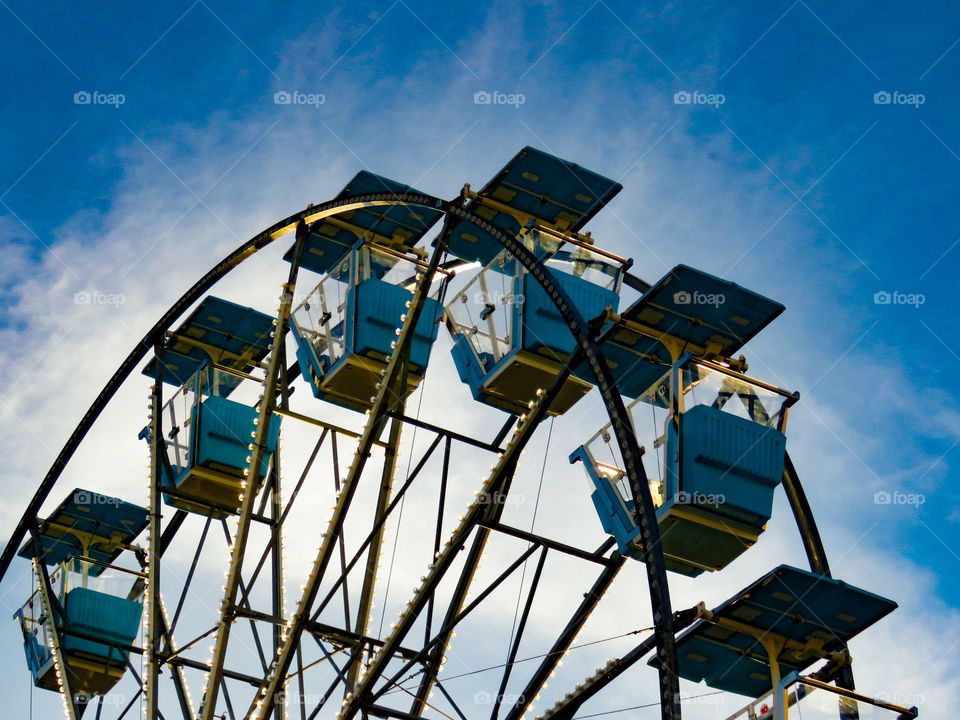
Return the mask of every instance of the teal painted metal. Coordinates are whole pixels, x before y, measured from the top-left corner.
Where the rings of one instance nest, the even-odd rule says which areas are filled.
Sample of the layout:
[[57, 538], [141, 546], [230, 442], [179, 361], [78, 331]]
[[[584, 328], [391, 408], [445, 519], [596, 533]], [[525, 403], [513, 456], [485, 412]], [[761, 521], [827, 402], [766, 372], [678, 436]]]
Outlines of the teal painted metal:
[[[329, 273], [360, 239], [369, 239], [375, 235], [390, 239], [392, 244], [399, 250], [412, 248], [438, 220], [442, 213], [436, 210], [410, 206], [374, 206], [339, 214], [335, 217], [322, 220], [312, 225], [304, 246], [301, 259], [301, 267], [323, 274]], [[360, 171], [340, 192], [336, 199], [367, 193], [419, 193], [419, 191], [406, 185], [366, 171]], [[283, 256], [288, 262], [292, 260], [293, 247]]]
[[[677, 639], [680, 676], [694, 682], [705, 681], [709, 687], [752, 697], [761, 697], [772, 689], [768, 655], [757, 636], [790, 641], [776, 656], [783, 676], [793, 671], [802, 671], [830, 652], [842, 650], [849, 640], [897, 608], [895, 602], [837, 580], [782, 564], [712, 611], [715, 617], [744, 623], [756, 632], [749, 633], [702, 619]], [[812, 641], [810, 649], [799, 649]], [[648, 664], [656, 666], [655, 658]]]
[[777, 430], [706, 405], [697, 405], [680, 416], [679, 441], [675, 427], [671, 424], [667, 447], [679, 447], [680, 458], [668, 460], [665, 487], [666, 502], [661, 508], [661, 514], [667, 514], [672, 506], [679, 503], [707, 508], [717, 516], [745, 523], [760, 529], [770, 520], [774, 490], [782, 480], [786, 437]]
[[[519, 381], [505, 378], [504, 371], [531, 364], [531, 355], [535, 355], [537, 361], [546, 360], [559, 367], [574, 349], [576, 341], [553, 303], [536, 280], [525, 271], [508, 280], [512, 293], [510, 346], [498, 360], [491, 352], [476, 352], [465, 333], [454, 334], [452, 354], [460, 378], [470, 389], [474, 399], [508, 411], [519, 412], [525, 408], [537, 386], [521, 382], [532, 378], [528, 374], [518, 375]], [[599, 315], [608, 307], [617, 308], [620, 298], [615, 290], [602, 287], [581, 277], [549, 269], [554, 279], [566, 292], [585, 317], [592, 318]]]
[[[166, 461], [162, 463], [161, 483], [164, 490], [163, 500], [171, 506], [215, 517], [222, 517], [233, 512], [240, 492], [240, 483], [247, 465], [259, 411], [254, 407], [223, 397], [223, 393], [232, 393], [236, 386], [233, 381], [242, 379], [210, 365], [208, 361], [198, 365], [194, 373], [164, 406], [163, 414], [171, 422], [163, 444]], [[256, 483], [263, 481], [278, 445], [282, 417], [272, 415], [259, 471], [255, 478]], [[141, 429], [139, 437], [150, 443], [151, 426]]]
[[[515, 322], [521, 329], [520, 337], [516, 347], [550, 357], [563, 362], [577, 346], [574, 338], [555, 305], [537, 281], [527, 273], [523, 273], [514, 280], [514, 298], [524, 298], [522, 303], [514, 303]], [[616, 311], [619, 305], [619, 297], [616, 291], [602, 287], [582, 278], [561, 272], [551, 271], [553, 278], [567, 293], [573, 303], [589, 321], [609, 307]]]
[[[64, 650], [69, 654], [78, 653], [122, 664], [127, 658], [127, 651], [111, 648], [109, 644], [132, 645], [139, 632], [142, 610], [142, 603], [80, 587], [68, 591], [63, 601], [66, 617], [64, 641]], [[103, 644], [71, 634], [72, 630], [103, 639]]]
[[[239, 494], [239, 485], [245, 468], [258, 412], [253, 407], [228, 399], [241, 382], [261, 364], [271, 347], [274, 318], [259, 311], [216, 297], [206, 297], [172, 335], [162, 357], [162, 381], [179, 387], [162, 411], [171, 418], [170, 427], [164, 442], [167, 458], [161, 478], [165, 491], [179, 491], [193, 499], [179, 498], [169, 492], [164, 492], [164, 501], [172, 506], [209, 515], [208, 505], [219, 507], [212, 513], [219, 518], [230, 512]], [[263, 459], [256, 481], [262, 480], [277, 447], [281, 418], [273, 416]], [[154, 357], [143, 370], [144, 375], [156, 378], [158, 361]], [[141, 430], [140, 437], [150, 442], [150, 426]]]
[[451, 353], [460, 378], [469, 388], [474, 399], [481, 402], [488, 402], [488, 396], [484, 391], [484, 380], [491, 373], [486, 369], [495, 367], [495, 358], [491, 353], [483, 352], [478, 355], [474, 353], [466, 336], [461, 334], [454, 337]]
[[21, 608], [12, 616], [24, 629], [24, 649], [28, 668], [34, 680], [35, 685], [40, 686], [39, 680], [51, 671], [53, 663], [53, 652], [46, 642], [42, 641], [42, 628], [35, 622], [36, 618], [28, 618], [25, 608]]
[[72, 692], [88, 695], [103, 695], [123, 676], [129, 651], [125, 648], [133, 645], [139, 633], [142, 611], [142, 574], [114, 565], [106, 566], [99, 562], [78, 557], [63, 563], [50, 576], [51, 598], [55, 598], [56, 607], [47, 606], [37, 589], [14, 616], [21, 628], [27, 665], [37, 687], [57, 691], [62, 687], [57, 673], [52, 643], [55, 637], [59, 639], [59, 647]]
[[[524, 147], [477, 195], [525, 214], [560, 230], [578, 231], [623, 188], [620, 184], [575, 164], [531, 147]], [[453, 228], [449, 242], [449, 252], [463, 259], [486, 264], [501, 252], [502, 246], [498, 241], [472, 224], [462, 221]], [[476, 200], [470, 200], [465, 208], [488, 219], [494, 225], [514, 236], [522, 226], [513, 215]]]
[[[41, 558], [46, 565], [58, 565], [77, 555], [83, 555], [104, 563], [112, 563], [123, 550], [123, 545], [132, 542], [147, 525], [147, 509], [117, 498], [77, 488], [41, 523], [39, 540], [42, 553]], [[29, 540], [18, 552], [18, 556], [29, 559], [34, 557], [34, 544]], [[93, 574], [99, 574], [104, 569], [101, 565], [90, 569]]]
[[[771, 517], [774, 492], [784, 477], [786, 412], [797, 396], [760, 383], [732, 370], [684, 355], [631, 405], [635, 427], [639, 410], [653, 405], [653, 433], [649, 444], [662, 475], [654, 484], [654, 495], [658, 498], [657, 519], [661, 532], [661, 546], [669, 570], [693, 577], [705, 571], [722, 569], [755, 543]], [[604, 530], [615, 538], [621, 553], [641, 560], [636, 541], [639, 531], [635, 521], [632, 494], [624, 482], [618, 457], [609, 455], [609, 428], [605, 428], [571, 455], [571, 462], [582, 461], [594, 488], [591, 496]]]
[[[603, 348], [621, 393], [630, 398], [640, 397], [676, 359], [659, 337], [669, 336], [702, 348], [711, 348], [717, 355], [730, 358], [784, 310], [784, 305], [738, 285], [685, 265], [677, 265], [656, 283], [621, 315], [624, 320], [638, 323], [651, 329], [653, 336], [639, 332], [623, 324], [612, 331]], [[574, 372], [579, 377], [590, 377], [590, 369], [583, 365]]]
[[[165, 383], [179, 387], [187, 383], [202, 365], [213, 363], [249, 374], [266, 355], [270, 346], [270, 336], [273, 326], [273, 318], [252, 308], [246, 307], [208, 295], [173, 334], [164, 353], [162, 378]], [[226, 398], [241, 381], [240, 377], [224, 374], [219, 379], [218, 395]], [[153, 378], [157, 376], [156, 361], [152, 360], [144, 367], [143, 374]]]
[[[193, 448], [191, 465], [228, 470], [238, 474], [246, 468], [249, 449], [258, 413], [255, 408], [222, 397], [212, 396], [201, 401], [199, 408], [199, 421], [196, 426], [195, 444]], [[271, 455], [277, 450], [282, 417], [272, 415], [267, 436], [267, 443], [259, 474], [260, 480], [265, 476]], [[181, 478], [193, 469], [189, 467], [182, 470]]]
[[632, 543], [639, 533], [632, 510], [626, 506], [621, 496], [617, 494], [612, 483], [601, 477], [597, 466], [593, 461], [585, 446], [580, 446], [569, 457], [571, 463], [581, 461], [594, 485], [591, 499], [604, 531], [616, 540], [620, 554], [642, 560], [641, 552]]
[[[358, 356], [379, 362], [392, 353], [391, 345], [396, 339], [396, 328], [413, 294], [400, 287], [372, 277], [346, 292], [346, 318], [333, 328], [333, 334], [344, 343], [345, 353], [336, 359], [323, 352], [317, 352], [303, 332], [294, 325], [293, 334], [297, 344], [296, 356], [304, 379], [310, 384], [315, 397], [342, 405], [341, 397], [324, 389], [324, 379], [355, 361]], [[434, 298], [427, 298], [410, 343], [410, 374], [421, 379], [428, 363], [430, 353], [438, 331], [437, 319], [443, 310]], [[366, 400], [357, 396], [358, 403]]]
[[[356, 410], [362, 410], [368, 406], [388, 357], [392, 354], [398, 328], [413, 296], [411, 283], [419, 270], [414, 258], [401, 255], [387, 248], [360, 239], [295, 310], [291, 330], [296, 343], [296, 355], [301, 373], [316, 397]], [[438, 330], [442, 307], [436, 299], [427, 297], [409, 345], [408, 386], [411, 391], [423, 377]]]
[[[396, 339], [396, 330], [412, 296], [410, 291], [376, 278], [371, 278], [350, 289], [347, 295], [347, 314], [352, 320], [353, 332], [347, 334], [347, 351], [368, 357], [387, 356], [392, 353], [391, 345]], [[421, 374], [427, 366], [432, 345], [437, 336], [438, 328], [437, 320], [441, 310], [439, 303], [428, 297], [416, 327], [410, 348], [410, 367]]]

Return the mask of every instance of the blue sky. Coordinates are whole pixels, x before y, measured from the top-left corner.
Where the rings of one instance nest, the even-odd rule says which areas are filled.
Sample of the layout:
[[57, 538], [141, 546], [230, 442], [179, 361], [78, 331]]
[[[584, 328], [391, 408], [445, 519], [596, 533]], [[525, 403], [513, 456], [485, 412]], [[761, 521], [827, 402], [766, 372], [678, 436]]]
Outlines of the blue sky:
[[[728, 278], [784, 302], [788, 311], [748, 347], [752, 374], [801, 392], [788, 444], [841, 569], [890, 596], [914, 581], [924, 594], [902, 614], [930, 611], [930, 622], [956, 623], [960, 573], [960, 495], [958, 491], [960, 332], [954, 309], [960, 256], [959, 10], [953, 3], [632, 3], [609, 0], [554, 3], [424, 3], [406, 0], [333, 4], [185, 2], [152, 5], [79, 2], [50, 5], [3, 0], [2, 88], [7, 108], [0, 123], [0, 233], [4, 257], [0, 274], [0, 415], [4, 423], [1, 530], [9, 530], [70, 429], [127, 350], [173, 299], [230, 249], [278, 218], [333, 195], [362, 167], [451, 198], [465, 181], [479, 187], [523, 145], [540, 147], [621, 181], [626, 190], [590, 225], [602, 245], [635, 259], [635, 273], [652, 282], [680, 261]], [[73, 294], [93, 290], [129, 298], [119, 309], [77, 306]], [[875, 492], [922, 493], [920, 507], [877, 505]], [[474, 104], [479, 90], [523, 97], [523, 104]], [[323, 96], [317, 105], [275, 104], [278, 91]], [[82, 92], [123, 97], [123, 104], [76, 104]], [[10, 606], [19, 595], [10, 576], [0, 592]], [[1, 645], [18, 662], [16, 637], [8, 633]], [[865, 568], [895, 567], [888, 577], [864, 577]], [[678, 103], [678, 92], [711, 102]]]

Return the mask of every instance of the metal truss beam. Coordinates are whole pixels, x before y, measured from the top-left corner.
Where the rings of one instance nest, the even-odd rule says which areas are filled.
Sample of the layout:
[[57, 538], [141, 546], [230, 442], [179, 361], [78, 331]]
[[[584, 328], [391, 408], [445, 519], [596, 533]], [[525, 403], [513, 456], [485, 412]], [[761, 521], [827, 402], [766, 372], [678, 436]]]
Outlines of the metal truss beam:
[[368, 420], [328, 526], [293, 616], [286, 631], [285, 641], [247, 714], [264, 720], [277, 701], [296, 646], [317, 595], [321, 581], [331, 558], [360, 478], [365, 467], [374, 439], [379, 437], [388, 418], [385, 412], [396, 411], [405, 392], [408, 353], [415, 327], [419, 320], [450, 231], [450, 222], [445, 222], [444, 228], [426, 269], [422, 272], [399, 331], [394, 350], [389, 360], [372, 406], [368, 413]]
[[[375, 656], [369, 669], [359, 683], [352, 698], [343, 709], [341, 716], [344, 720], [350, 720], [361, 707], [369, 703], [374, 684], [384, 673], [397, 648], [409, 631], [415, 620], [428, 604], [439, 582], [450, 568], [474, 529], [480, 521], [485, 519], [490, 506], [479, 501], [474, 502], [429, 567], [427, 573], [404, 612], [399, 619], [380, 652]], [[488, 498], [502, 498], [501, 492], [505, 479], [512, 476], [520, 455], [569, 375], [575, 356], [562, 370], [549, 390], [539, 394], [534, 406], [527, 415], [520, 417], [509, 442], [480, 490], [479, 497]]]
[[615, 578], [626, 560], [617, 553], [615, 559], [601, 574], [592, 586], [560, 635], [528, 682], [524, 690], [520, 693], [516, 702], [506, 716], [506, 720], [519, 720], [535, 697], [539, 694], [549, 677], [572, 644], [575, 638]]
[[[259, 415], [242, 488], [237, 529], [232, 543], [230, 564], [223, 598], [209, 676], [202, 703], [201, 720], [213, 720], [234, 616], [254, 501], [258, 491], [259, 478], [276, 397], [276, 393], [284, 358], [283, 349], [294, 297], [301, 256], [308, 231], [302, 220], [297, 226], [294, 256], [280, 300], [280, 306], [273, 333], [273, 343], [259, 406]], [[259, 651], [259, 639], [254, 632]]]

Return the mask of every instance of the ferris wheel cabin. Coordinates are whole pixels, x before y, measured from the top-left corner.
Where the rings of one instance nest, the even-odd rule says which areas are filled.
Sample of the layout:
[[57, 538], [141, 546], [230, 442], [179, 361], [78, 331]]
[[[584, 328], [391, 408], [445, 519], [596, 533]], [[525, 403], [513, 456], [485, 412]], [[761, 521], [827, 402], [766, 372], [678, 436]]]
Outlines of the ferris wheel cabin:
[[[723, 568], [757, 541], [771, 515], [773, 496], [784, 472], [787, 411], [799, 396], [749, 377], [734, 367], [744, 363], [729, 358], [783, 310], [783, 306], [746, 289], [685, 266], [678, 266], [657, 283], [620, 317], [604, 346], [622, 394], [635, 398], [629, 408], [637, 438], [656, 461], [657, 476], [649, 480], [668, 569], [690, 576]], [[609, 424], [571, 455], [571, 462], [582, 461], [593, 486], [592, 498], [604, 529], [617, 540], [621, 553], [641, 558], [633, 495]]]
[[[397, 205], [353, 210], [313, 223], [301, 253], [301, 267], [321, 274], [323, 278], [294, 310], [291, 327], [300, 371], [316, 397], [359, 411], [370, 407], [378, 383], [392, 353], [418, 277], [426, 267], [424, 254], [414, 247], [441, 215], [430, 208]], [[424, 375], [442, 310], [437, 298], [428, 296], [413, 334], [407, 360], [407, 391], [412, 393]], [[416, 193], [408, 186], [362, 171], [341, 192], [337, 198], [368, 192]], [[289, 250], [285, 259], [293, 260], [293, 249]]]
[[[151, 360], [143, 372], [177, 388], [161, 410], [169, 428], [165, 434], [160, 461], [165, 501], [174, 507], [217, 518], [236, 513], [258, 414], [256, 407], [229, 397], [260, 366], [269, 349], [273, 318], [250, 308], [214, 297], [207, 297], [171, 336], [160, 361]], [[281, 418], [275, 415], [271, 419], [262, 461], [254, 482], [262, 483], [278, 445]], [[150, 426], [139, 435], [150, 442]]]
[[46, 519], [39, 523], [39, 533], [19, 550], [19, 556], [33, 560], [37, 582], [36, 589], [14, 616], [21, 628], [27, 664], [37, 687], [60, 692], [64, 677], [75, 695], [104, 695], [117, 683], [127, 668], [129, 649], [139, 634], [142, 604], [143, 573], [118, 566], [116, 561], [147, 524], [147, 509], [111, 497], [77, 489]]
[[[800, 675], [819, 661], [829, 661], [820, 670], [848, 663], [847, 642], [897, 608], [897, 603], [836, 579], [781, 564], [711, 611], [700, 605], [695, 623], [677, 637], [678, 674], [686, 680], [705, 683], [708, 687], [756, 699], [728, 720], [786, 720], [793, 717], [835, 717], [846, 718], [884, 718], [902, 720], [917, 717], [916, 708], [905, 708], [829, 685], [813, 675]], [[656, 656], [647, 663], [658, 668]]]
[[[539, 390], [550, 386], [577, 344], [554, 302], [533, 275], [507, 253], [493, 236], [471, 223], [461, 220], [452, 230], [449, 243], [451, 253], [466, 261], [482, 264], [482, 268], [446, 306], [446, 323], [454, 342], [452, 353], [460, 377], [477, 401], [517, 414], [525, 413]], [[478, 193], [470, 193], [466, 208], [509, 235], [519, 237], [588, 321], [617, 308], [623, 275], [628, 261], [594, 247], [589, 236], [577, 232], [623, 188], [618, 183], [564, 160], [529, 147], [522, 150]], [[593, 387], [590, 375], [583, 373], [569, 377], [548, 412], [561, 415]]]

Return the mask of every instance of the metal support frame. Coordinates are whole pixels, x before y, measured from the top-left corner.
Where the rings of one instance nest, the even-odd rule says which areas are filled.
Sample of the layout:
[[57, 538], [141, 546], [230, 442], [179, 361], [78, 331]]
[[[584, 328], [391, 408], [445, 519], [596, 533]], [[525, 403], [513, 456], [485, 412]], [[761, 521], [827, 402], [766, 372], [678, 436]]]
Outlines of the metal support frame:
[[504, 720], [519, 720], [543, 687], [563, 656], [568, 651], [576, 636], [607, 590], [624, 564], [625, 558], [615, 553], [614, 560], [599, 576], [552, 647], [543, 659]]
[[471, 223], [493, 237], [531, 273], [554, 303], [576, 340], [595, 378], [623, 458], [626, 474], [633, 490], [639, 528], [639, 542], [647, 575], [660, 667], [660, 683], [661, 713], [663, 720], [674, 720], [680, 716], [679, 683], [674, 635], [671, 625], [671, 607], [668, 580], [652, 496], [642, 465], [641, 450], [633, 433], [630, 419], [611, 373], [590, 327], [570, 300], [565, 291], [553, 279], [549, 272], [521, 242], [499, 230], [496, 226], [461, 208], [451, 207], [449, 212]]
[[[608, 661], [606, 665], [598, 670], [541, 716], [541, 720], [571, 720], [582, 705], [618, 677], [656, 648], [656, 639], [654, 635], [650, 635], [622, 657]], [[675, 612], [672, 619], [674, 634], [679, 633], [691, 624], [698, 618], [701, 609], [700, 605], [689, 609]]]
[[[578, 342], [578, 362], [585, 357], [595, 376], [627, 468], [627, 473], [632, 485], [640, 488], [634, 494], [638, 504], [638, 518], [641, 528], [640, 539], [644, 554], [656, 630], [652, 640], [660, 655], [662, 718], [679, 718], [680, 713], [675, 666], [674, 632], [679, 629], [674, 615], [672, 624], [665, 568], [659, 548], [659, 539], [649, 491], [644, 479], [640, 450], [630, 431], [629, 420], [597, 344], [584, 322], [565, 294], [520, 243], [462, 207], [462, 198], [453, 202], [446, 202], [432, 197], [410, 192], [401, 194], [389, 193], [374, 193], [331, 201], [318, 206], [311, 206], [296, 215], [286, 218], [242, 245], [213, 268], [170, 308], [124, 361], [90, 407], [57, 457], [30, 503], [0, 558], [1, 579], [39, 508], [83, 438], [107, 403], [152, 345], [161, 341], [173, 322], [209, 289], [213, 284], [245, 259], [292, 229], [346, 211], [366, 207], [398, 204], [431, 208], [446, 213], [445, 232], [451, 221], [464, 220], [470, 222], [496, 239], [530, 271], [554, 301]], [[787, 457], [784, 485], [800, 530], [812, 570], [829, 576], [829, 569], [818, 532], [795, 470]], [[241, 680], [256, 685], [258, 679], [225, 669], [221, 656], [208, 668], [205, 664], [187, 659], [178, 654], [194, 643], [175, 651], [172, 645], [172, 626], [168, 627], [163, 611], [156, 626], [167, 644], [158, 657], [173, 668], [189, 667], [211, 671], [211, 676]], [[271, 393], [271, 403], [262, 402], [258, 434], [263, 432], [268, 423], [264, 423], [264, 414], [274, 411], [272, 399], [279, 378], [284, 398], [283, 409], [275, 408], [282, 414], [303, 419], [286, 408], [285, 398], [289, 391], [286, 382], [287, 367], [268, 367], [265, 395]], [[372, 689], [373, 673], [367, 673], [359, 682], [356, 693], [345, 709], [345, 718], [358, 711], [372, 716], [384, 711], [395, 718], [407, 716], [399, 711], [389, 710], [372, 703], [358, 702], [358, 697]], [[495, 520], [478, 516], [472, 516], [465, 533], [463, 524], [453, 532], [452, 541], [440, 555], [450, 554], [450, 547], [460, 549], [463, 545], [455, 545], [459, 538], [464, 543], [472, 529], [493, 530], [515, 534], [519, 532], [499, 525]], [[389, 408], [376, 418], [372, 416], [360, 438], [361, 449], [386, 444], [376, 439], [377, 431], [382, 429], [385, 418], [400, 415], [405, 422], [417, 423], [411, 418], [404, 417], [393, 408]], [[294, 497], [278, 517], [279, 489], [267, 489], [275, 498], [269, 516], [249, 510], [241, 516], [241, 522], [262, 521], [277, 527], [281, 526]], [[240, 580], [237, 548], [242, 546], [238, 539], [234, 543], [232, 570], [236, 570], [233, 600], [238, 589], [242, 592], [241, 603], [225, 602], [224, 609], [227, 614], [240, 612], [250, 588], [243, 588]], [[380, 674], [390, 658], [404, 651], [394, 634], [386, 639], [374, 656], [373, 670], [380, 664]], [[179, 510], [167, 525], [155, 548], [151, 548], [151, 557], [160, 557], [187, 514]], [[418, 590], [416, 600], [424, 599], [433, 612], [433, 588], [448, 567], [438, 570], [439, 559], [431, 566], [428, 584]], [[526, 436], [538, 422], [529, 420], [539, 409], [535, 408], [514, 430], [514, 437], [502, 451], [504, 457], [509, 456], [518, 436]], [[294, 645], [289, 634], [277, 653], [277, 659], [283, 658], [285, 667], [289, 667], [290, 649]], [[512, 417], [498, 435], [485, 449], [497, 451], [510, 430]], [[287, 681], [285, 669], [269, 678], [274, 691], [266, 698], [269, 703], [273, 702], [278, 684]], [[283, 362], [282, 341], [275, 338], [275, 351], [271, 355], [271, 364]], [[503, 467], [489, 478], [501, 483], [512, 473], [512, 468]], [[647, 283], [627, 275], [626, 284], [642, 291], [648, 287]], [[203, 710], [205, 720], [211, 718], [215, 703], [204, 701]], [[300, 630], [307, 629], [312, 621], [300, 616], [294, 623]], [[543, 537], [540, 546], [543, 552], [560, 548]], [[837, 682], [853, 689], [852, 675], [847, 667], [844, 672], [848, 677]], [[465, 439], [442, 429], [430, 427], [433, 431], [446, 433], [448, 449], [450, 439]], [[340, 566], [343, 574], [337, 587], [343, 586], [351, 566]], [[274, 602], [273, 616], [279, 618], [283, 611]], [[225, 651], [227, 632], [218, 632], [218, 648], [223, 634]], [[327, 534], [325, 544], [330, 544], [338, 532]], [[290, 270], [294, 278], [299, 263], [296, 259]], [[252, 487], [248, 487], [244, 500], [249, 496], [252, 508]], [[279, 554], [274, 552], [273, 571], [279, 569], [274, 565]], [[397, 344], [402, 348], [404, 337], [402, 333]], [[218, 683], [211, 681], [208, 690], [216, 688]], [[259, 456], [251, 466], [259, 469]], [[396, 504], [392, 501], [387, 508], [386, 515]], [[270, 712], [262, 712], [258, 717], [265, 718]], [[254, 452], [259, 452], [260, 444], [258, 440]], [[341, 508], [345, 514], [348, 499]], [[348, 494], [346, 486], [340, 500]], [[276, 336], [282, 338], [279, 325]], [[273, 710], [279, 718], [279, 707]], [[471, 443], [483, 448], [483, 443]], [[338, 515], [342, 505], [338, 500]], [[299, 677], [302, 682], [302, 662]], [[288, 314], [290, 305], [284, 304]]]
[[[408, 690], [401, 685], [404, 675], [418, 662], [423, 662], [441, 646], [441, 641], [445, 641], [451, 631], [468, 616], [517, 569], [523, 565], [536, 550], [536, 546], [530, 546], [492, 582], [478, 594], [477, 598], [464, 608], [431, 639], [425, 643], [424, 648], [408, 661], [376, 691], [372, 693], [370, 702], [375, 702], [395, 688], [410, 694]], [[421, 704], [424, 707], [429, 707], [425, 699]]]
[[280, 307], [273, 333], [273, 345], [265, 379], [264, 390], [259, 403], [259, 414], [244, 481], [241, 485], [242, 489], [238, 524], [232, 546], [229, 570], [225, 591], [220, 610], [220, 616], [210, 671], [202, 703], [201, 720], [212, 720], [215, 711], [230, 632], [235, 613], [235, 605], [241, 578], [246, 541], [249, 532], [254, 500], [257, 494], [257, 486], [276, 396], [276, 391], [284, 357], [283, 348], [294, 296], [301, 255], [308, 232], [305, 224], [301, 221], [297, 228], [297, 237], [293, 260], [280, 300]]
[[501, 704], [509, 681], [533, 602], [539, 583], [548, 551], [547, 547], [543, 546], [533, 575], [519, 623], [514, 634], [513, 641], [505, 663], [500, 684], [494, 700], [494, 706], [491, 712], [490, 720], [497, 720]]
[[[370, 703], [367, 699], [373, 692], [373, 685], [383, 674], [394, 653], [409, 631], [417, 617], [429, 603], [434, 591], [442, 578], [450, 568], [481, 519], [485, 519], [486, 506], [479, 502], [474, 502], [427, 570], [427, 574], [381, 649], [374, 658], [366, 674], [357, 686], [352, 697], [344, 707], [341, 716], [344, 720], [350, 720], [361, 707]], [[512, 476], [521, 452], [569, 375], [570, 367], [565, 367], [549, 391], [540, 394], [534, 406], [526, 416], [521, 416], [516, 426], [512, 437], [480, 490], [480, 496], [488, 497], [501, 497], [504, 478]], [[472, 576], [473, 569], [466, 562], [463, 570]]]
[[[484, 550], [490, 531], [476, 522], [477, 530], [463, 567], [457, 584], [443, 620], [441, 634], [430, 656], [427, 660], [421, 680], [411, 706], [411, 714], [419, 715], [426, 706], [426, 702], [443, 661], [454, 627], [454, 621], [461, 612]], [[502, 483], [492, 494], [487, 494], [486, 497], [501, 497], [505, 495], [516, 466], [504, 475]], [[486, 508], [485, 518], [494, 521], [498, 520], [504, 506], [502, 502], [494, 502]]]
[[66, 618], [59, 601], [53, 593], [50, 578], [42, 556], [39, 527], [35, 518], [31, 529], [34, 551], [34, 567], [37, 577], [40, 597], [49, 635], [49, 641], [59, 688], [68, 720], [78, 720], [82, 713], [70, 684], [69, 673], [63, 652], [63, 634], [61, 628]]
[[287, 628], [285, 641], [277, 655], [247, 715], [264, 720], [278, 699], [277, 695], [291, 661], [293, 648], [298, 641], [318, 591], [320, 583], [331, 558], [336, 539], [340, 534], [349, 507], [375, 438], [379, 436], [387, 418], [386, 412], [397, 412], [406, 384], [406, 352], [418, 322], [450, 231], [450, 225], [447, 221], [427, 267], [417, 285], [401, 327], [392, 353], [386, 367], [371, 409], [367, 411], [368, 420], [323, 539], [295, 612]]
[[[384, 451], [384, 457], [374, 521], [375, 525], [380, 525], [369, 545], [355, 625], [355, 633], [361, 636], [366, 635], [369, 622], [373, 595], [383, 539], [383, 523], [378, 522], [385, 517], [393, 486], [396, 464], [403, 424], [402, 420], [392, 416], [389, 430], [387, 446]], [[350, 692], [356, 683], [361, 665], [363, 646], [358, 644], [351, 658], [344, 690], [345, 695]], [[404, 399], [399, 400], [401, 411]]]
[[[274, 455], [271, 471], [270, 482], [266, 491], [270, 496], [270, 538], [268, 546], [271, 560], [271, 573], [272, 595], [271, 600], [273, 616], [281, 621], [274, 625], [272, 635], [272, 655], [276, 654], [283, 642], [282, 627], [284, 608], [283, 586], [284, 580], [282, 554], [282, 500], [280, 492], [281, 472], [279, 449]], [[278, 705], [275, 709], [275, 720], [284, 720], [284, 708]], [[254, 577], [247, 587], [248, 593], [255, 579]], [[281, 363], [281, 372], [285, 366]]]
[[146, 596], [144, 652], [144, 662], [146, 670], [146, 714], [151, 720], [157, 716], [159, 704], [158, 688], [160, 664], [158, 655], [161, 625], [160, 598], [160, 553], [161, 489], [165, 448], [162, 430], [163, 396], [162, 392], [163, 374], [163, 345], [159, 342], [155, 349], [157, 374], [151, 392], [151, 430], [150, 435], [151, 463], [148, 508], [148, 542]]

